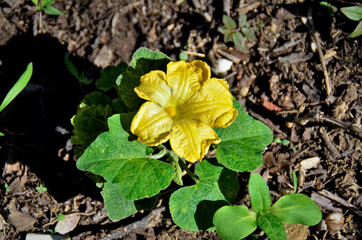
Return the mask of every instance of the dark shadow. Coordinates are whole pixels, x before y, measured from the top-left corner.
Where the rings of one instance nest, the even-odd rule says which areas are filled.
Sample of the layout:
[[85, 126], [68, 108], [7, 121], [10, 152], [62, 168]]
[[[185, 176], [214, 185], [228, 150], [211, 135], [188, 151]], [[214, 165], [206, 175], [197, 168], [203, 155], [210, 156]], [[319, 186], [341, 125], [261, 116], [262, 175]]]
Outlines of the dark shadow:
[[205, 230], [213, 226], [212, 220], [214, 215], [217, 210], [223, 206], [228, 205], [230, 205], [225, 201], [221, 200], [217, 201], [213, 201], [205, 200], [199, 203], [196, 210], [195, 217], [196, 223], [199, 229], [201, 230]]
[[[78, 104], [85, 94], [93, 89], [84, 85], [80, 86], [77, 80], [67, 70], [64, 63], [64, 58], [66, 51], [66, 46], [60, 44], [58, 40], [47, 35], [40, 35], [34, 38], [30, 32], [23, 35], [15, 37], [9, 41], [7, 45], [0, 47], [0, 57], [2, 64], [0, 68], [0, 97], [1, 101], [23, 72], [29, 62], [33, 62], [33, 75], [28, 85], [21, 93], [0, 115], [0, 131], [5, 133], [6, 137], [1, 138], [0, 163], [2, 168], [6, 162], [11, 163], [19, 161], [30, 167], [30, 171], [35, 173], [44, 183], [51, 195], [58, 201], [62, 202], [81, 193], [88, 196], [93, 195], [100, 199], [100, 191], [90, 179], [84, 173], [76, 168], [71, 151], [69, 161], [63, 160], [63, 156], [58, 157], [58, 151], [65, 147], [72, 134], [72, 127], [70, 120], [76, 112]], [[100, 70], [84, 59], [70, 57], [79, 71], [85, 71], [86, 76], [91, 76], [96, 80]], [[56, 131], [56, 126], [66, 129], [69, 133], [63, 134]]]
[[[205, 200], [200, 202], [197, 207], [195, 214], [195, 219], [199, 229], [201, 230], [205, 230], [213, 226], [212, 220], [215, 212], [223, 206], [233, 204], [237, 194], [239, 187], [236, 179], [237, 173], [228, 169], [224, 168], [222, 171], [218, 180], [219, 188], [224, 196], [228, 201], [222, 200], [215, 201]], [[210, 159], [209, 161], [212, 165], [217, 166], [224, 167], [218, 163], [216, 159]], [[232, 178], [235, 178], [235, 185], [230, 183]], [[231, 192], [237, 188], [237, 192], [231, 194]]]

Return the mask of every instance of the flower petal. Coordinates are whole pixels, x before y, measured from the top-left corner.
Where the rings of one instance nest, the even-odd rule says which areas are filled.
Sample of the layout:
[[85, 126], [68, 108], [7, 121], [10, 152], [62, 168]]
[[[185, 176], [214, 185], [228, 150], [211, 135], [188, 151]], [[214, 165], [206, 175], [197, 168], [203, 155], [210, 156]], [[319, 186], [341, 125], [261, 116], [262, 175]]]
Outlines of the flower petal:
[[197, 120], [209, 125], [213, 128], [218, 127], [228, 127], [236, 118], [239, 112], [233, 106], [233, 99], [231, 94], [228, 88], [228, 85], [225, 80], [221, 79], [212, 78], [204, 83], [204, 84], [198, 93], [193, 96], [188, 102], [183, 105], [179, 106], [179, 116], [187, 116], [187, 119]]
[[212, 128], [202, 122], [194, 121], [183, 120], [175, 122], [171, 132], [170, 141], [171, 147], [176, 154], [181, 157], [186, 159], [188, 161], [193, 163], [197, 161], [202, 159], [207, 152], [209, 148], [212, 143], [219, 143], [220, 139]]
[[150, 72], [143, 76], [142, 76], [140, 81], [141, 83], [139, 86], [135, 88], [135, 91], [139, 97], [153, 102], [158, 104], [163, 107], [166, 105], [171, 95], [171, 88], [167, 85], [166, 78], [166, 74], [162, 71], [156, 70]]
[[179, 104], [183, 104], [185, 102], [195, 94], [200, 88], [200, 82], [203, 78], [203, 70], [194, 64], [187, 63], [183, 61], [177, 62], [170, 62], [167, 66], [167, 84], [171, 87], [172, 91], [172, 98], [171, 102]]
[[202, 71], [202, 77], [203, 78], [199, 79], [200, 84], [203, 85], [203, 83], [209, 80], [211, 75], [210, 67], [204, 62], [199, 60], [195, 60], [190, 63], [189, 64], [196, 67], [200, 68]]
[[169, 139], [170, 132], [173, 125], [173, 121], [168, 114], [162, 107], [155, 103], [151, 102], [147, 102], [142, 105], [137, 113], [133, 119], [131, 125], [131, 132], [138, 136], [138, 140], [151, 146], [155, 146], [165, 142]]

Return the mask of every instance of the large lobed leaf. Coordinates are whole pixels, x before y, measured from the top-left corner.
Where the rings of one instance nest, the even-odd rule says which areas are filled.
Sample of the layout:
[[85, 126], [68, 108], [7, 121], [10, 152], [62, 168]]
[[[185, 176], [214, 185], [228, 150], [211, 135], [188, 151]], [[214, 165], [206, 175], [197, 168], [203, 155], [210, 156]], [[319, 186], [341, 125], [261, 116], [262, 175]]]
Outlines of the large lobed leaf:
[[128, 66], [126, 63], [122, 62], [117, 66], [109, 66], [102, 70], [100, 79], [96, 82], [96, 87], [101, 90], [106, 91], [110, 90], [112, 88], [117, 86], [116, 81], [119, 75], [126, 71], [128, 67]]
[[143, 101], [142, 99], [138, 97], [136, 93], [134, 92], [134, 88], [140, 84], [140, 77], [153, 70], [161, 70], [165, 71], [167, 65], [171, 60], [168, 56], [160, 52], [152, 51], [146, 48], [139, 48], [133, 55], [130, 65], [129, 69], [120, 75], [117, 80], [121, 94], [123, 100], [126, 104], [131, 110], [135, 110], [139, 108]]
[[93, 143], [89, 146], [81, 157], [77, 162], [77, 167], [82, 170], [86, 171], [90, 171], [95, 174], [102, 176], [107, 182], [118, 184], [119, 190], [124, 199], [131, 200], [136, 200], [156, 195], [163, 189], [169, 186], [173, 177], [173, 168], [172, 164], [148, 158], [146, 154], [146, 145], [137, 141], [128, 141], [129, 134], [122, 128], [119, 113], [108, 118], [109, 131], [99, 135]]
[[213, 160], [202, 161], [202, 162], [196, 166], [196, 173], [200, 180], [195, 185], [181, 188], [173, 193], [170, 198], [169, 205], [171, 215], [174, 222], [179, 226], [185, 229], [194, 231], [203, 230], [212, 230], [213, 228], [212, 219], [216, 210], [225, 205], [231, 204], [234, 202], [238, 189], [237, 173], [229, 170], [218, 164]]
[[271, 130], [265, 125], [249, 116], [243, 109], [238, 101], [234, 98], [233, 102], [234, 106], [239, 112], [238, 116], [234, 122], [227, 128], [218, 128], [215, 130], [217, 134], [221, 139], [221, 141], [217, 146], [216, 157], [219, 163], [232, 170], [243, 172], [248, 171], [250, 172], [262, 165], [262, 154], [264, 151], [266, 146], [272, 142], [273, 136]]
[[104, 185], [103, 189], [101, 194], [104, 199], [105, 208], [107, 212], [109, 218], [114, 221], [117, 221], [124, 218], [129, 216], [137, 212], [138, 211], [135, 205], [134, 201], [124, 199], [120, 190], [120, 188], [119, 184], [115, 183], [106, 182]]

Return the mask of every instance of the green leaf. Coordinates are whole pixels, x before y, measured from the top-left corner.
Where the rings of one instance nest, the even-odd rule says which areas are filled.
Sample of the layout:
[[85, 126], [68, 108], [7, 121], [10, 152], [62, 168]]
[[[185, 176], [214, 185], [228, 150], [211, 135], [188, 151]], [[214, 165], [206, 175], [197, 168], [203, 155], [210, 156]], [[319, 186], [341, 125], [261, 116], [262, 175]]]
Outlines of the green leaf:
[[87, 107], [100, 105], [101, 106], [106, 107], [107, 105], [112, 106], [112, 101], [108, 96], [101, 92], [92, 92], [85, 96], [81, 102], [82, 103], [84, 103]]
[[121, 113], [129, 112], [130, 111], [128, 107], [126, 105], [122, 99], [123, 98], [117, 97], [119, 98], [114, 98], [112, 101], [112, 105], [115, 111]]
[[44, 6], [44, 7], [49, 5], [53, 3], [55, 1], [51, 0], [41, 0], [41, 5]]
[[297, 223], [309, 226], [315, 225], [319, 223], [322, 217], [321, 211], [319, 209], [318, 205], [307, 196], [303, 194], [294, 194], [286, 195], [281, 198], [270, 208], [270, 212], [275, 215], [284, 222], [290, 225]]
[[246, 13], [240, 13], [238, 20], [239, 26], [241, 28], [245, 26], [246, 24], [247, 18]]
[[298, 184], [297, 180], [297, 176], [295, 171], [293, 169], [292, 177], [293, 175], [293, 183], [294, 193], [298, 192], [297, 191], [297, 186], [298, 188], [297, 184]]
[[245, 40], [243, 36], [240, 32], [235, 32], [232, 34], [232, 38], [236, 48], [241, 51], [245, 52], [249, 52], [249, 51], [245, 45]]
[[246, 237], [252, 233], [257, 227], [257, 222], [256, 213], [251, 211], [245, 206], [240, 205], [238, 206], [225, 206], [216, 211], [213, 218], [213, 222], [216, 228], [218, 235], [224, 240], [238, 240]]
[[250, 38], [248, 39], [256, 40], [256, 38], [254, 32], [254, 31], [249, 28], [243, 27], [241, 30], [245, 37]]
[[324, 1], [323, 1], [319, 3], [321, 4], [319, 5], [326, 7], [328, 12], [330, 16], [334, 16], [334, 12], [335, 14], [333, 6], [329, 3]]
[[285, 240], [287, 239], [286, 235], [286, 231], [283, 224], [280, 219], [276, 216], [272, 214], [268, 214], [259, 216], [258, 219], [258, 225], [266, 234], [269, 238], [271, 240]]
[[169, 205], [171, 215], [174, 222], [179, 226], [185, 229], [193, 231], [204, 230], [212, 230], [213, 228], [212, 219], [214, 214], [220, 207], [231, 204], [234, 202], [238, 189], [237, 173], [229, 170], [218, 164], [213, 158], [212, 160], [203, 161], [196, 166], [195, 172], [200, 180], [195, 185], [181, 188], [173, 193], [170, 198]]
[[232, 33], [228, 33], [224, 35], [224, 40], [225, 44], [227, 42], [233, 42], [232, 36], [234, 35]]
[[156, 195], [162, 190], [169, 186], [172, 180], [174, 171], [172, 164], [148, 158], [146, 154], [147, 145], [136, 141], [128, 141], [129, 134], [122, 128], [121, 124], [120, 115], [116, 114], [108, 119], [109, 132], [101, 133], [97, 138], [86, 150], [77, 163], [78, 168], [85, 171], [90, 171], [95, 174], [102, 176], [106, 181], [118, 184], [121, 193], [124, 198], [128, 200], [136, 200]]
[[120, 113], [122, 128], [130, 135], [132, 139], [137, 139], [137, 136], [133, 134], [130, 130], [130, 127], [133, 119], [137, 112], [138, 111], [134, 111], [132, 112], [124, 113]]
[[105, 208], [108, 214], [108, 216], [111, 220], [116, 221], [127, 217], [137, 212], [138, 212], [138, 210], [135, 205], [134, 201], [127, 200], [123, 198], [120, 188], [119, 184], [115, 183], [106, 182], [101, 193], [104, 200]]
[[230, 33], [230, 30], [224, 27], [218, 27], [218, 31], [223, 34], [227, 34]]
[[344, 7], [340, 9], [344, 15], [345, 15], [350, 19], [355, 21], [359, 21], [362, 20], [362, 6], [354, 6], [350, 7]]
[[172, 161], [171, 162], [174, 168], [174, 174], [173, 181], [180, 186], [183, 186], [182, 174], [182, 170], [178, 162], [178, 160], [181, 161], [183, 160], [176, 159], [171, 157], [168, 159]]
[[18, 80], [15, 84], [10, 90], [3, 101], [0, 106], [0, 112], [20, 93], [26, 86], [28, 83], [32, 75], [33, 69], [33, 65], [31, 61], [27, 66], [26, 70], [25, 71]]
[[77, 78], [78, 81], [79, 79], [79, 74], [77, 69], [74, 65], [70, 60], [69, 58], [69, 54], [67, 53], [66, 53], [64, 58], [64, 62], [66, 67], [70, 74], [71, 74], [76, 78]]
[[215, 129], [217, 135], [221, 138], [221, 142], [217, 146], [216, 157], [219, 163], [230, 169], [243, 172], [248, 171], [250, 172], [262, 165], [262, 154], [266, 146], [272, 142], [273, 136], [271, 130], [265, 125], [249, 116], [242, 108], [239, 102], [234, 98], [233, 102], [234, 106], [238, 111], [238, 116], [234, 122], [227, 128], [219, 128]]
[[82, 72], [78, 79], [79, 82], [84, 84], [86, 85], [90, 85], [93, 81], [93, 79], [89, 79], [85, 76], [85, 72], [83, 70]]
[[126, 63], [122, 62], [117, 66], [109, 66], [102, 70], [100, 79], [96, 82], [96, 87], [101, 90], [106, 91], [110, 90], [112, 88], [117, 86], [116, 83], [116, 81], [119, 75], [123, 73], [127, 70], [128, 66]]
[[44, 12], [50, 15], [63, 15], [63, 13], [57, 9], [51, 6], [48, 6], [44, 8]]
[[184, 61], [188, 61], [189, 56], [188, 55], [188, 54], [184, 52], [180, 52], [179, 57], [179, 59]]
[[355, 38], [361, 35], [362, 35], [362, 22], [361, 20], [353, 32], [348, 35], [348, 37], [353, 38]]
[[74, 136], [71, 137], [71, 142], [76, 145], [80, 145], [85, 148], [89, 146], [96, 138], [100, 134], [108, 130], [107, 118], [112, 115], [112, 110], [110, 106], [93, 105], [95, 106], [86, 107], [77, 113], [73, 119], [74, 131], [73, 129]]
[[38, 0], [30, 0], [32, 1], [34, 5], [38, 5]]
[[146, 198], [138, 200], [134, 202], [137, 209], [140, 210], [151, 211], [157, 204], [160, 197], [160, 195], [159, 194], [150, 198]]
[[223, 15], [223, 16], [222, 20], [225, 26], [226, 27], [232, 29], [236, 29], [237, 27], [237, 25], [235, 21], [230, 17], [226, 15]]
[[102, 92], [92, 92], [84, 97], [78, 109], [78, 113], [73, 117], [72, 122], [74, 126], [74, 131], [73, 129], [74, 136], [70, 137], [72, 142], [75, 146], [75, 154], [79, 157], [82, 155], [86, 147], [87, 147], [95, 140], [97, 136], [103, 132], [108, 131], [108, 127], [107, 120], [114, 112], [112, 108], [112, 100]]
[[269, 211], [271, 203], [271, 199], [269, 189], [267, 185], [261, 175], [257, 174], [252, 174], [250, 177], [248, 185], [250, 197], [250, 199], [252, 206], [253, 210], [258, 213], [263, 214], [267, 213]]
[[0, 132], [0, 136], [6, 136], [1, 132]]
[[152, 51], [146, 48], [139, 48], [134, 54], [128, 70], [122, 74], [117, 78], [117, 84], [119, 85], [119, 89], [122, 94], [121, 96], [123, 100], [126, 104], [131, 110], [137, 110], [144, 101], [143, 99], [139, 98], [135, 92], [134, 93], [134, 88], [140, 84], [140, 78], [147, 73], [153, 70], [159, 70], [166, 71], [166, 66], [171, 60], [168, 56], [160, 52]]
[[57, 215], [57, 220], [60, 221], [64, 221], [65, 219], [65, 218], [64, 214], [60, 213]]

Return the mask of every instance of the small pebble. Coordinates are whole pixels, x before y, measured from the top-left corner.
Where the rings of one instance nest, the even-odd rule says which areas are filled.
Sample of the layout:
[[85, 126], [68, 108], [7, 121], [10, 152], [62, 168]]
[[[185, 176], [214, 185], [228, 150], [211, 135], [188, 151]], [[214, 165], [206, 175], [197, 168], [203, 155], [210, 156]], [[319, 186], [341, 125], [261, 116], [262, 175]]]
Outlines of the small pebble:
[[216, 74], [223, 73], [227, 72], [231, 67], [233, 63], [232, 61], [225, 59], [220, 59], [216, 61], [218, 62], [217, 63], [216, 66], [214, 70]]
[[329, 229], [335, 231], [339, 231], [342, 227], [344, 223], [344, 217], [342, 213], [337, 212], [333, 212], [331, 213], [330, 213], [326, 216], [325, 221], [328, 228]]
[[68, 236], [55, 235], [47, 234], [27, 233], [25, 240], [70, 240], [70, 237]]

